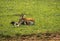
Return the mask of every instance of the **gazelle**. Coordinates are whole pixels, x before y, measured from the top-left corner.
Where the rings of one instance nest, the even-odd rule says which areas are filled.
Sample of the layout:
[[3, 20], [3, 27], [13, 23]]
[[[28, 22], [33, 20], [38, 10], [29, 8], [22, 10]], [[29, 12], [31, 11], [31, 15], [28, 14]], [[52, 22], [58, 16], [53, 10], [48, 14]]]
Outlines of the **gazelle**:
[[21, 14], [20, 17], [19, 21], [17, 22], [12, 22], [11, 24], [18, 26], [23, 25], [34, 25], [35, 21], [33, 18], [26, 18], [26, 15], [25, 14]]
[[19, 22], [18, 20], [18, 24], [30, 25], [32, 25], [36, 22], [35, 21], [33, 18], [26, 18], [26, 15], [22, 14], [20, 16]]

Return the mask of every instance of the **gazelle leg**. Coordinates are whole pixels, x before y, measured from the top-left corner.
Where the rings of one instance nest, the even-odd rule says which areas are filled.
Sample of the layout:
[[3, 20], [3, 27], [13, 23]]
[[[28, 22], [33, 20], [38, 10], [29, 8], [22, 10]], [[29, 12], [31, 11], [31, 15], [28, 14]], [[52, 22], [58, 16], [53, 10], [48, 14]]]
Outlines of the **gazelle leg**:
[[26, 22], [24, 22], [24, 25], [26, 25]]

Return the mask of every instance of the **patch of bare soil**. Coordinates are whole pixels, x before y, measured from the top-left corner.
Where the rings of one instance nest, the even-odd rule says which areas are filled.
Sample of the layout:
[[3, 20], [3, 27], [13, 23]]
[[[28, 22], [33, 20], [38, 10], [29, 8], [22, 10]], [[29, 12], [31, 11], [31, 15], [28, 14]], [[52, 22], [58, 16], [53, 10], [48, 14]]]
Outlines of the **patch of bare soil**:
[[0, 41], [60, 41], [60, 34], [54, 33], [55, 34], [51, 33], [46, 33], [42, 34], [35, 34], [27, 35], [23, 35], [19, 36], [19, 35], [15, 37], [10, 37], [4, 38], [0, 38]]

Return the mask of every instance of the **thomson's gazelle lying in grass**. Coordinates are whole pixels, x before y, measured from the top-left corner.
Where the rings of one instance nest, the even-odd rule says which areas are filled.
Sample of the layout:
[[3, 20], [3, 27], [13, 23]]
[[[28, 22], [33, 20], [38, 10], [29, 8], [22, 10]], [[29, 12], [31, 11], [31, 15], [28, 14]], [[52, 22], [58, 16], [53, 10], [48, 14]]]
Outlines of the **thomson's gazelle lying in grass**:
[[26, 18], [24, 14], [22, 14], [21, 13], [20, 18], [18, 22], [12, 22], [10, 23], [17, 26], [24, 25], [33, 25], [35, 22], [36, 21], [32, 18]]

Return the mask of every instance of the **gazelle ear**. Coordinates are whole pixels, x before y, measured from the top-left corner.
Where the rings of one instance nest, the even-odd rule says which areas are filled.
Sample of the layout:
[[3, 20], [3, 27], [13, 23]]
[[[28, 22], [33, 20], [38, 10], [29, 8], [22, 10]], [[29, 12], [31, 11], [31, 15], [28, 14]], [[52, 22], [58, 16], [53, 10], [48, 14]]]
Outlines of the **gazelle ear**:
[[21, 14], [19, 15], [22, 16], [26, 15], [27, 14], [23, 13]]
[[26, 15], [22, 16], [25, 17], [26, 17]]

